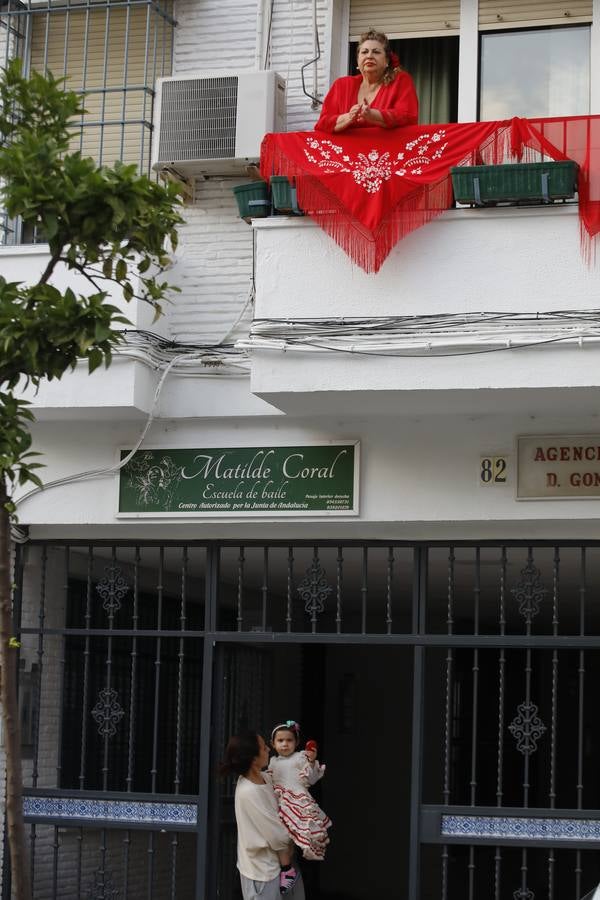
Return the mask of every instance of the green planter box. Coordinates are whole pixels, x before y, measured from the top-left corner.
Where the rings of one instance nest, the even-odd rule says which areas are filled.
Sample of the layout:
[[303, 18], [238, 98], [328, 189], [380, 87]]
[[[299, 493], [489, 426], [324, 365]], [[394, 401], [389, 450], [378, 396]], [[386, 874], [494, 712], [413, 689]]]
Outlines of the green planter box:
[[270, 214], [270, 203], [268, 193], [268, 187], [265, 181], [254, 181], [247, 184], [240, 185], [233, 188], [233, 192], [237, 203], [240, 217], [249, 223], [252, 218], [265, 217]]
[[457, 202], [480, 206], [493, 205], [502, 202], [551, 202], [555, 200], [573, 198], [577, 188], [577, 163], [568, 161], [515, 164], [493, 166], [451, 167], [451, 173], [455, 198]]
[[290, 183], [286, 176], [272, 176], [270, 180], [273, 207], [278, 211], [285, 214], [303, 215], [297, 204], [296, 189]]

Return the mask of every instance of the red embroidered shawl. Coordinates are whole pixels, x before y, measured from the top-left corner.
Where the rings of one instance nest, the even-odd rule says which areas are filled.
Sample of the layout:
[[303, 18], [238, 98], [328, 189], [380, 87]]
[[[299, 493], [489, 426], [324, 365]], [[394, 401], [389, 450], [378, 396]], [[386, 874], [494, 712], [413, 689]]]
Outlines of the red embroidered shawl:
[[541, 152], [554, 159], [574, 159], [579, 165], [579, 211], [584, 248], [591, 253], [590, 239], [600, 231], [600, 115], [546, 119], [518, 119], [492, 122], [413, 125], [391, 130], [374, 127], [364, 127], [327, 135], [320, 131], [265, 135], [261, 154], [261, 174], [267, 179], [274, 174], [287, 176], [295, 180], [299, 205], [367, 272], [377, 272], [397, 241], [444, 211], [453, 203], [450, 167], [456, 165], [503, 162], [509, 157], [530, 159]]

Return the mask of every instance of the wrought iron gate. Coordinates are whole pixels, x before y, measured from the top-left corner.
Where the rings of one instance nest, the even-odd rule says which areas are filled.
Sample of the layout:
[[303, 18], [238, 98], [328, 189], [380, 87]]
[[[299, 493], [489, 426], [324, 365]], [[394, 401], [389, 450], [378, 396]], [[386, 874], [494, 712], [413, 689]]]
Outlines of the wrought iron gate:
[[[330, 747], [352, 745], [361, 728], [365, 672], [378, 672], [367, 688], [373, 701], [391, 702], [403, 728], [381, 723], [382, 734], [397, 755], [388, 759], [392, 772], [406, 769], [406, 797], [380, 828], [395, 827], [407, 869], [387, 894], [411, 900], [462, 900], [487, 897], [497, 900], [578, 900], [600, 881], [600, 792], [598, 690], [600, 686], [600, 545], [502, 544], [459, 545], [383, 543], [255, 544], [132, 544], [33, 541], [20, 551], [15, 606], [21, 622], [20, 691], [27, 815], [34, 896], [41, 898], [233, 898], [236, 890], [231, 785], [218, 786], [213, 773], [228, 733], [246, 725], [265, 730], [284, 702], [301, 710], [316, 735], [326, 726]], [[346, 900], [366, 900], [372, 877], [361, 873], [358, 856]], [[353, 812], [341, 791], [330, 795], [339, 835]], [[334, 897], [331, 877], [314, 875], [311, 899]], [[6, 853], [2, 895], [10, 895]], [[335, 875], [335, 853], [332, 849], [328, 873]], [[336, 758], [329, 760], [334, 786]]]

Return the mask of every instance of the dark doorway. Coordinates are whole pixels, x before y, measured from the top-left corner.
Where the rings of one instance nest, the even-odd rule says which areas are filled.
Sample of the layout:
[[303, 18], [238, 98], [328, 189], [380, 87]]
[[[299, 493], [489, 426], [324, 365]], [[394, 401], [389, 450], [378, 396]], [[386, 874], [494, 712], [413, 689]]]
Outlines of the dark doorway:
[[[275, 723], [292, 717], [302, 724], [304, 740], [311, 737], [319, 742], [319, 758], [328, 765], [324, 779], [312, 789], [317, 800], [333, 821], [330, 846], [324, 863], [302, 863], [308, 900], [371, 900], [376, 896], [406, 896], [408, 880], [412, 682], [412, 649], [400, 647], [287, 644], [252, 648], [253, 664], [245, 647], [226, 646], [222, 652], [224, 696], [217, 698], [216, 716], [232, 730], [249, 725], [246, 712], [252, 708], [261, 719], [252, 725], [267, 735]], [[216, 897], [236, 898], [238, 889], [235, 868], [235, 831], [232, 806], [233, 784], [220, 787], [214, 808], [213, 831], [219, 846], [214, 858], [218, 860]], [[246, 673], [242, 681], [236, 675], [242, 655]], [[394, 891], [390, 893], [389, 866], [394, 870]], [[248, 688], [254, 695], [251, 700], [243, 696]], [[232, 679], [237, 683], [230, 691]]]

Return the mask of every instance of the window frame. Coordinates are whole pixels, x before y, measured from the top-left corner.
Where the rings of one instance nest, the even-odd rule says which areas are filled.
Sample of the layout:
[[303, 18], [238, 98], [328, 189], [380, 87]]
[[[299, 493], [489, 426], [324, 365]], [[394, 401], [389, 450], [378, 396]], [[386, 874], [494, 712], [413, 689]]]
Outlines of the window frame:
[[[483, 39], [491, 35], [505, 35], [528, 32], [545, 32], [579, 28], [589, 28], [589, 33], [588, 88], [589, 111], [581, 115], [592, 115], [592, 85], [593, 65], [592, 52], [593, 48], [592, 37], [592, 23], [583, 23], [579, 22], [562, 25], [540, 25], [511, 28], [479, 30], [478, 35], [477, 95], [477, 121], [486, 121], [481, 118], [482, 94]], [[531, 117], [539, 117], [543, 114], [537, 114]]]
[[[460, 11], [459, 34], [460, 39], [459, 56], [458, 122], [476, 121], [479, 108], [479, 59], [480, 34], [492, 30], [488, 28], [479, 29], [478, 0], [460, 0]], [[326, 83], [322, 85], [322, 94], [326, 92], [333, 81], [344, 74], [350, 36], [349, 23], [349, 0], [330, 0], [327, 5], [326, 36]], [[593, 0], [590, 46], [590, 115], [600, 115], [600, 0]]]

